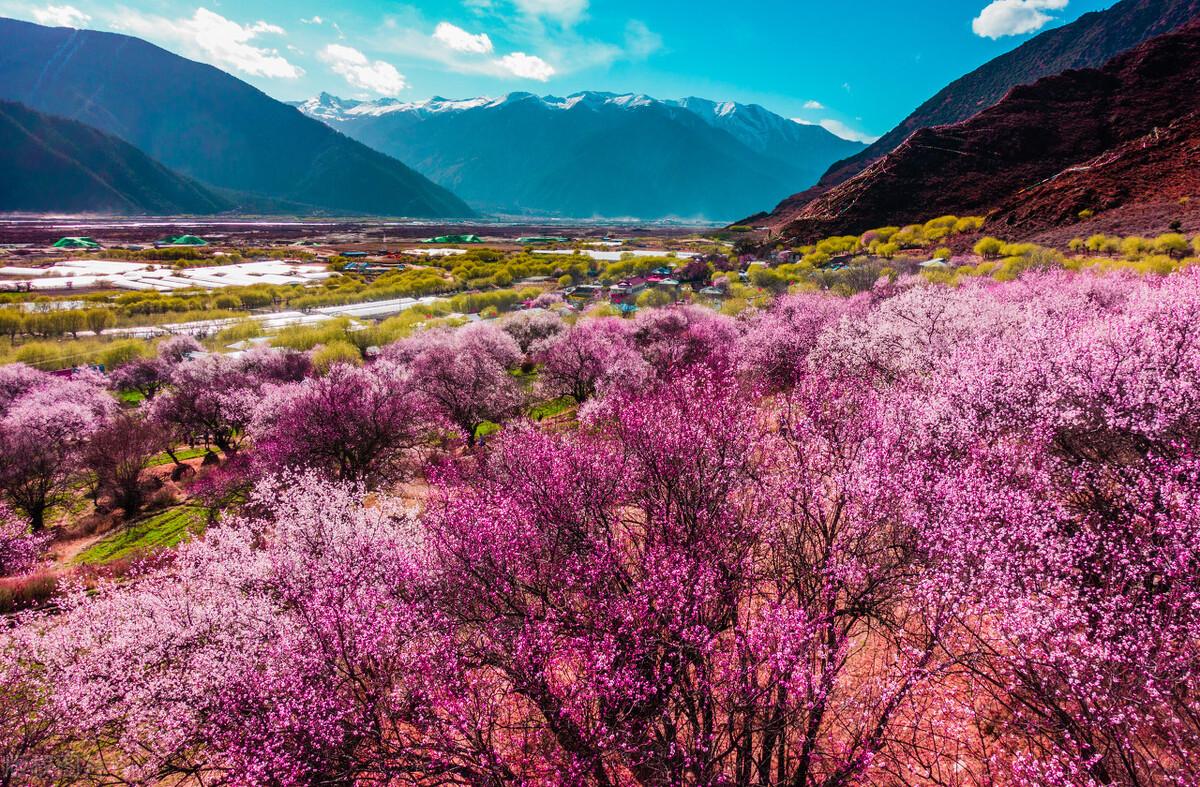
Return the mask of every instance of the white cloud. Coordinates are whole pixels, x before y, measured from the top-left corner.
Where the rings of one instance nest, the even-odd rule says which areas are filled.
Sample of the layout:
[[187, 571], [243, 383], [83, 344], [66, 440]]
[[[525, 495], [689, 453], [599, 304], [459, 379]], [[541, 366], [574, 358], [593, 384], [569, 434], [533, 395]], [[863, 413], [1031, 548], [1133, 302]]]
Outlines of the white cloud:
[[383, 96], [394, 96], [407, 87], [405, 79], [395, 67], [388, 63], [380, 60], [371, 61], [359, 50], [339, 44], [326, 45], [318, 57], [330, 66], [333, 71], [342, 77], [353, 87]]
[[501, 69], [517, 77], [545, 82], [556, 73], [556, 69], [540, 57], [530, 55], [520, 52], [515, 52], [494, 61]]
[[821, 102], [814, 100], [809, 100], [803, 103], [802, 108], [806, 110], [821, 110], [826, 108]]
[[191, 18], [172, 20], [125, 9], [113, 24], [114, 28], [145, 38], [166, 43], [186, 54], [221, 68], [254, 76], [294, 79], [304, 74], [303, 69], [291, 63], [274, 49], [255, 46], [252, 42], [261, 35], [284, 35], [285, 31], [278, 26], [262, 21], [246, 26], [241, 25], [204, 8], [198, 8]]
[[556, 25], [550, 17], [567, 20], [584, 17], [589, 4], [583, 0], [552, 2], [548, 0], [462, 0], [463, 4], [477, 13], [481, 20], [486, 20], [486, 33], [479, 31], [479, 22], [465, 29], [452, 22], [426, 19], [418, 8], [409, 6], [383, 18], [379, 34], [371, 40], [374, 47], [406, 62], [416, 61], [435, 64], [447, 71], [506, 80], [530, 80], [545, 82], [571, 74], [608, 68], [615, 62], [643, 60], [663, 48], [662, 38], [639, 20], [626, 20], [619, 40], [606, 41], [585, 36], [568, 24]]
[[39, 24], [56, 27], [82, 28], [90, 21], [91, 17], [77, 8], [69, 5], [56, 6], [52, 5], [43, 8], [33, 9], [32, 13], [34, 18]]
[[866, 143], [872, 143], [878, 140], [879, 136], [873, 136], [861, 131], [855, 129], [843, 122], [832, 118], [828, 118], [818, 121], [818, 125], [837, 136], [847, 140]]
[[433, 38], [453, 51], [466, 53], [487, 54], [493, 52], [493, 45], [491, 39], [486, 33], [472, 34], [461, 28], [448, 22], [441, 22], [436, 27]]
[[648, 28], [643, 22], [636, 20], [631, 20], [626, 24], [625, 35], [625, 53], [631, 58], [641, 60], [648, 57], [661, 49], [663, 45], [662, 37]]
[[315, 15], [309, 18], [301, 18], [300, 20], [303, 24], [314, 25], [322, 25], [325, 21], [320, 15]]
[[589, 0], [513, 0], [513, 4], [523, 13], [529, 16], [552, 19], [562, 24], [567, 25], [573, 24], [581, 19], [588, 9]]
[[1055, 18], [1045, 11], [1061, 10], [1067, 7], [1069, 0], [992, 0], [972, 22], [972, 29], [979, 36], [994, 39], [1012, 35], [1021, 35], [1034, 32], [1040, 29]]
[[254, 35], [264, 33], [276, 35], [285, 35], [284, 29], [276, 25], [270, 24], [260, 20], [248, 28]]

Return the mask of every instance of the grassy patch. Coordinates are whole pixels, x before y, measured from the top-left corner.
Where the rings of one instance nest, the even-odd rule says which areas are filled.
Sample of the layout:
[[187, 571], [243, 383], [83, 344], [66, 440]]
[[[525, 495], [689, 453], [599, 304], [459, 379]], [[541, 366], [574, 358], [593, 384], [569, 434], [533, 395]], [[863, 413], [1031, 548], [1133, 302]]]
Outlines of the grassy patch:
[[206, 518], [203, 511], [193, 506], [184, 505], [172, 508], [135, 521], [119, 532], [108, 535], [78, 555], [73, 562], [85, 565], [99, 565], [138, 554], [146, 553], [159, 549], [173, 547], [202, 531]]
[[476, 428], [475, 433], [476, 442], [481, 438], [489, 436], [501, 430], [501, 425], [490, 421], [485, 421]]
[[[533, 405], [527, 410], [527, 414], [530, 419], [537, 421], [556, 416], [575, 409], [577, 405], [572, 396], [563, 396]], [[503, 426], [492, 421], [485, 421], [475, 429], [475, 440], [490, 436], [502, 430]]]
[[[175, 450], [175, 455], [181, 462], [205, 455], [207, 449], [203, 447], [188, 447]], [[173, 462], [167, 453], [163, 452], [152, 457], [147, 462], [147, 466], [152, 467], [167, 464]]]
[[119, 401], [128, 406], [134, 406], [138, 405], [144, 401], [145, 397], [141, 392], [135, 391], [121, 391], [116, 394]]
[[574, 398], [568, 395], [540, 403], [530, 408], [528, 416], [536, 421], [543, 419], [556, 416], [566, 412], [575, 408], [576, 404]]

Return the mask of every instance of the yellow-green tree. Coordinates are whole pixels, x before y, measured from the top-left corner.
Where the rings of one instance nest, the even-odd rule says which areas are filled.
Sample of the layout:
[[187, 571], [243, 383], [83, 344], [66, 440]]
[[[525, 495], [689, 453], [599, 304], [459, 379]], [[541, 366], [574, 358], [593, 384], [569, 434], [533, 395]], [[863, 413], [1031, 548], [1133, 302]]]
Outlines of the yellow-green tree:
[[1000, 240], [991, 236], [980, 239], [974, 246], [974, 252], [985, 259], [994, 259], [999, 257], [1005, 248], [1005, 244]]

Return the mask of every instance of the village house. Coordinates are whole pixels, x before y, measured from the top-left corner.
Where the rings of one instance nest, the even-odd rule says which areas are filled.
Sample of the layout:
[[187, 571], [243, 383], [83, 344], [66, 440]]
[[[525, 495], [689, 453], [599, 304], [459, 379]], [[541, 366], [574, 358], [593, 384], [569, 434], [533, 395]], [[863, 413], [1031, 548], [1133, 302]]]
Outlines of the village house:
[[632, 277], [621, 281], [610, 289], [610, 299], [612, 303], [619, 304], [634, 298], [649, 287], [650, 283], [646, 277]]

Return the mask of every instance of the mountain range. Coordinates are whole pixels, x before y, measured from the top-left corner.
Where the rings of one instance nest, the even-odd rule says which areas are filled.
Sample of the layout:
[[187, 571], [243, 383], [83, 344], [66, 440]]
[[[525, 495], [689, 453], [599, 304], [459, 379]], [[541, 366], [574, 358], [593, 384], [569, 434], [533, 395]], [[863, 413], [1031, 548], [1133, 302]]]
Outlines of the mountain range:
[[0, 18], [0, 99], [24, 104], [37, 111], [78, 121], [124, 140], [167, 167], [218, 190], [242, 211], [282, 203], [285, 209], [421, 217], [471, 216], [472, 210], [458, 198], [396, 160], [336, 132], [219, 69], [182, 58], [139, 39], [111, 33], [50, 27]]
[[39, 113], [20, 104], [0, 101], [0, 187], [0, 212], [85, 212], [177, 214], [208, 214], [232, 209], [231, 203], [191, 179], [176, 174], [126, 142], [80, 123]]
[[916, 131], [960, 122], [997, 103], [1013, 88], [1073, 69], [1094, 68], [1149, 39], [1177, 28], [1200, 15], [1200, 0], [1122, 0], [1108, 9], [1085, 14], [1073, 22], [1044, 32], [951, 83], [925, 102], [893, 129], [858, 154], [836, 163], [821, 177], [817, 185], [793, 195], [778, 205], [771, 214], [761, 214], [746, 221], [774, 226], [786, 223], [789, 216], [798, 216], [808, 203], [832, 188], [854, 177], [898, 147]]
[[896, 149], [849, 180], [830, 189], [779, 219], [782, 232], [789, 237], [813, 238], [834, 232], [858, 232], [886, 224], [915, 221], [947, 213], [989, 213], [991, 224], [1008, 228], [1006, 235], [1028, 236], [1102, 214], [1108, 223], [1128, 212], [1140, 214], [1143, 232], [1149, 218], [1163, 232], [1170, 221], [1196, 220], [1189, 200], [1200, 188], [1200, 91], [1200, 23], [1198, 19], [1174, 31], [1149, 40], [1098, 68], [1071, 70], [1011, 89], [1000, 102], [963, 122], [915, 131]]
[[863, 144], [844, 140], [817, 126], [803, 125], [757, 106], [693, 98], [671, 101], [633, 94], [582, 92], [564, 98], [515, 92], [499, 98], [407, 102], [385, 99], [363, 103], [324, 94], [297, 105], [302, 112], [371, 147], [398, 158], [480, 209], [509, 214], [555, 215], [576, 218], [606, 217], [731, 219], [794, 192], [797, 184], [812, 183], [831, 162], [865, 148]]
[[290, 106], [211, 66], [195, 63], [133, 37], [0, 20], [0, 210], [144, 213], [282, 212], [439, 217], [471, 216], [474, 211], [539, 217], [727, 220], [780, 200], [774, 212], [745, 219], [792, 240], [930, 218], [941, 213], [987, 213], [992, 221], [1026, 236], [1080, 231], [1160, 231], [1183, 224], [1200, 230], [1200, 204], [1190, 205], [1200, 186], [1200, 0], [1124, 0], [1040, 35], [947, 86], [869, 148], [751, 105], [694, 98], [667, 101], [632, 93], [583, 92], [564, 97], [513, 93], [497, 98], [357, 101], [324, 94]]

